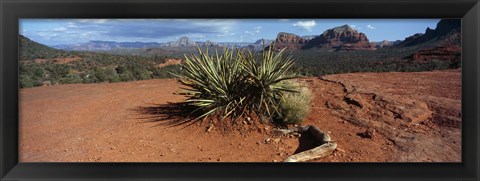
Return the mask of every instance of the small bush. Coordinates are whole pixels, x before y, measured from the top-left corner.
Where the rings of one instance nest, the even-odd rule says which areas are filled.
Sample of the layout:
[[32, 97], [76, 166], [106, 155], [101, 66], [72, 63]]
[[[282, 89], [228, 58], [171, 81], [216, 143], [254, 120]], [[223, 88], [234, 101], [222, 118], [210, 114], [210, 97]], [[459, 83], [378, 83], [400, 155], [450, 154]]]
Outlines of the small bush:
[[279, 104], [279, 108], [277, 113], [274, 118], [274, 122], [282, 124], [298, 124], [302, 123], [307, 116], [309, 112], [310, 102], [311, 98], [311, 94], [310, 90], [306, 87], [297, 82], [291, 81], [284, 81], [281, 86], [286, 88], [295, 90], [297, 92], [288, 92], [283, 95], [283, 99], [280, 100]]

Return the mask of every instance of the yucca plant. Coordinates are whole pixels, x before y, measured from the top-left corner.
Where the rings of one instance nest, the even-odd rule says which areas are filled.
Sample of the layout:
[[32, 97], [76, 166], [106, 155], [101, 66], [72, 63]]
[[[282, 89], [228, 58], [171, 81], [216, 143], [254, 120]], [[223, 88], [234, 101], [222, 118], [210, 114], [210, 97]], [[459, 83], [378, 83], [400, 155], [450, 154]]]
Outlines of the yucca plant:
[[176, 75], [180, 83], [185, 86], [184, 91], [180, 93], [187, 96], [186, 104], [193, 108], [192, 113], [202, 113], [194, 119], [206, 118], [210, 116], [220, 116], [222, 119], [228, 117], [237, 118], [248, 114], [255, 113], [260, 116], [264, 116], [271, 117], [278, 109], [279, 102], [282, 98], [283, 92], [287, 91], [292, 92], [293, 90], [279, 86], [280, 82], [297, 77], [290, 72], [294, 64], [294, 62], [291, 56], [284, 56], [284, 49], [279, 52], [275, 52], [271, 49], [263, 51], [261, 60], [257, 60], [257, 57], [251, 51], [224, 49], [222, 55], [216, 51], [213, 55], [209, 55], [208, 48], [205, 52], [198, 48], [199, 55], [185, 56], [185, 61], [182, 74]]

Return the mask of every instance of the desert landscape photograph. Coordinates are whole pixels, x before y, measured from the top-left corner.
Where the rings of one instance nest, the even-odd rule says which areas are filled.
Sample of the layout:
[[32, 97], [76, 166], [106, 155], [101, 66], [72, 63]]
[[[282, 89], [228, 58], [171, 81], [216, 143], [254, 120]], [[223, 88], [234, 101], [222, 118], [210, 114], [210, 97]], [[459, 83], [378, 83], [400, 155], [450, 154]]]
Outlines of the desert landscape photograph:
[[19, 146], [19, 162], [319, 162], [462, 162], [462, 134], [461, 19], [19, 19]]

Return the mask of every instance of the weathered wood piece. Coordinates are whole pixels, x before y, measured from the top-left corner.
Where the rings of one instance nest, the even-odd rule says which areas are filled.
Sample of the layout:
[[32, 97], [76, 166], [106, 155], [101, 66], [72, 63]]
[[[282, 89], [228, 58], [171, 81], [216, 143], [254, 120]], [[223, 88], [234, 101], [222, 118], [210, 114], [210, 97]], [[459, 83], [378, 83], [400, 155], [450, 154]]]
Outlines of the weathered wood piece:
[[330, 155], [336, 149], [337, 145], [333, 140], [332, 142], [330, 135], [322, 131], [318, 127], [311, 125], [303, 126], [295, 127], [288, 129], [275, 129], [271, 132], [276, 135], [284, 135], [296, 132], [302, 134], [307, 132], [314, 136], [317, 141], [320, 142], [320, 146], [292, 155], [286, 158], [283, 162], [300, 162], [307, 161], [324, 157]]

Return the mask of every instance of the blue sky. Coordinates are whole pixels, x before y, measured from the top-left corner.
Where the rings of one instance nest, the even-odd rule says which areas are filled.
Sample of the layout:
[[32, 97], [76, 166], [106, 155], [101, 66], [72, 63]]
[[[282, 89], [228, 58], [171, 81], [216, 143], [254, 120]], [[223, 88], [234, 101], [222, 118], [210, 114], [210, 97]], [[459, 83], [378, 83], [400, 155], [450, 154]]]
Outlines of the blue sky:
[[19, 30], [21, 34], [35, 41], [48, 45], [71, 44], [87, 42], [93, 40], [128, 42], [138, 41], [141, 42], [165, 42], [175, 40], [185, 35], [195, 41], [203, 41], [210, 40], [216, 42], [253, 42], [261, 38], [270, 39], [275, 39], [278, 32], [285, 32], [292, 33], [303, 36], [306, 35], [318, 35], [331, 28], [347, 24], [361, 32], [365, 33], [370, 41], [395, 40], [402, 40], [411, 35], [418, 33], [424, 33], [427, 27], [434, 29], [440, 19], [21, 19]]

